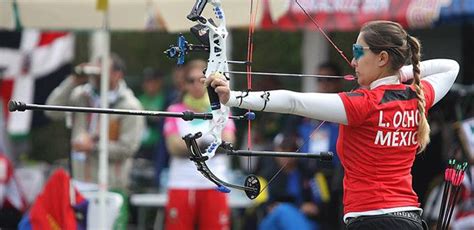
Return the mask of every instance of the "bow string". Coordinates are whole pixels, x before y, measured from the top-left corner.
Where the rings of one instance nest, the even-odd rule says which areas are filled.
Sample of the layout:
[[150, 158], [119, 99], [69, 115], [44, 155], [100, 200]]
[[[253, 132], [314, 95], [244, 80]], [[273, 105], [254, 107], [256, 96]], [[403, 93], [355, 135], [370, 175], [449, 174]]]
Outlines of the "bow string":
[[[317, 28], [324, 37], [334, 48], [338, 52], [348, 65], [352, 67], [351, 63], [344, 53], [332, 40], [316, 21], [304, 8], [299, 2], [298, 0], [294, 0], [301, 10], [310, 20]], [[248, 74], [259, 75], [287, 76], [296, 77], [308, 77], [325, 78], [342, 79], [351, 81], [357, 79], [353, 75], [337, 76], [318, 75], [304, 74], [296, 74], [276, 73], [254, 72], [248, 71]], [[324, 119], [320, 123], [315, 125], [310, 134], [304, 141], [302, 145], [294, 153], [299, 153], [302, 147], [306, 145], [315, 133], [317, 133], [319, 130], [326, 122]], [[270, 179], [266, 185], [266, 186], [261, 189], [260, 193], [264, 192], [278, 175], [280, 174], [287, 165], [288, 161], [280, 167], [274, 175], [270, 177]], [[244, 72], [230, 72], [236, 74], [244, 74]], [[250, 28], [254, 28], [255, 25], [250, 25]], [[253, 39], [249, 38], [249, 42]], [[252, 22], [255, 23], [255, 21]]]

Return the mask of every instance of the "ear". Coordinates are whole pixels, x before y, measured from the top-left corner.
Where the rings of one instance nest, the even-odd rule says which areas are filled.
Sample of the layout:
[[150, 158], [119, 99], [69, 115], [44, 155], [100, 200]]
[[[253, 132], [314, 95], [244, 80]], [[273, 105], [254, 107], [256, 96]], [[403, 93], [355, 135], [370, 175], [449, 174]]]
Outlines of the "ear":
[[381, 51], [378, 56], [378, 66], [380, 67], [384, 67], [389, 64], [389, 59], [390, 57], [387, 51]]

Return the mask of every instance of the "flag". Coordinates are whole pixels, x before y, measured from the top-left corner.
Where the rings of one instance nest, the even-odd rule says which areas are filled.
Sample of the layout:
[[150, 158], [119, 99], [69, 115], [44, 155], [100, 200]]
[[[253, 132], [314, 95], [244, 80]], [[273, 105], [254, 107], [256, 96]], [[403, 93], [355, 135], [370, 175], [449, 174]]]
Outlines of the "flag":
[[14, 169], [12, 164], [10, 160], [0, 151], [0, 209], [5, 208], [12, 207], [20, 211], [24, 211], [26, 208], [26, 199], [14, 175]]
[[48, 229], [60, 230], [61, 229], [69, 229], [73, 230], [78, 229], [85, 229], [86, 223], [85, 217], [86, 217], [88, 201], [74, 188], [67, 172], [62, 169], [58, 169], [51, 175], [42, 192], [37, 198], [27, 214], [24, 215], [17, 229], [25, 230]]
[[0, 31], [0, 104], [2, 104], [7, 130], [9, 134], [15, 137], [27, 135], [33, 123], [33, 126], [44, 124], [47, 120], [42, 112], [32, 111], [8, 113], [8, 100], [16, 100], [28, 103], [44, 104], [48, 95], [71, 71], [71, 64], [74, 54], [74, 37], [72, 34], [63, 32], [41, 32], [37, 30], [28, 29], [20, 32], [16, 31]]
[[20, 220], [23, 213], [27, 207], [27, 203], [25, 194], [22, 189], [16, 176], [12, 163], [0, 149], [0, 228], [11, 229], [16, 228]]

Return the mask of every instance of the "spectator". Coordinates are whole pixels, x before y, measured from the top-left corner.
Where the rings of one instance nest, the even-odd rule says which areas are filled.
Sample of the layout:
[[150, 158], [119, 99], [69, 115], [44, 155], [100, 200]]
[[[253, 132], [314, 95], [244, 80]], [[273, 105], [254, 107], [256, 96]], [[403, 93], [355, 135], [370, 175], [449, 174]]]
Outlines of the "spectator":
[[22, 214], [26, 211], [27, 207], [27, 200], [25, 195], [19, 183], [14, 171], [15, 171], [14, 167], [7, 155], [5, 155], [0, 146], [0, 229], [15, 229], [20, 221]]
[[[139, 158], [144, 158], [148, 164], [136, 164], [137, 168], [132, 170], [143, 170], [148, 171], [145, 166], [150, 164], [150, 170], [154, 170], [153, 178], [146, 177], [148, 178], [142, 178], [147, 182], [143, 182], [149, 187], [153, 184], [158, 188], [160, 184], [160, 176], [163, 169], [164, 168], [168, 167], [169, 155], [166, 148], [164, 139], [162, 138], [163, 128], [163, 123], [164, 119], [150, 116], [146, 118], [146, 128], [143, 135], [140, 149], [136, 157]], [[169, 105], [168, 90], [165, 90], [164, 85], [164, 73], [156, 69], [148, 67], [144, 71], [144, 80], [142, 85], [143, 93], [139, 98], [140, 101], [145, 110], [160, 111], [164, 111]], [[131, 183], [141, 187], [140, 182], [143, 180], [139, 179]], [[138, 175], [147, 175], [150, 173], [140, 173]], [[136, 160], [135, 163], [139, 163]]]
[[[264, 177], [270, 179], [278, 169], [283, 168], [282, 172], [272, 182], [268, 187], [269, 199], [267, 208], [270, 212], [262, 221], [258, 229], [320, 229], [320, 215], [329, 200], [329, 193], [327, 184], [325, 178], [321, 173], [309, 178], [304, 175], [308, 175], [301, 166], [297, 158], [281, 158], [274, 158], [274, 167], [266, 172]], [[299, 140], [296, 136], [290, 135], [278, 134], [274, 141], [275, 151], [297, 151], [299, 144]]]
[[173, 84], [174, 88], [170, 90], [169, 95], [169, 102], [172, 103], [176, 103], [181, 101], [185, 88], [186, 82], [185, 84], [184, 68], [178, 67], [177, 67], [173, 69], [172, 76]]
[[[343, 170], [336, 152], [336, 144], [338, 136], [339, 124], [328, 122], [321, 123], [321, 121], [307, 118], [302, 118], [301, 123], [297, 126], [300, 138], [304, 139], [308, 139], [300, 151], [305, 152], [316, 152], [329, 151], [335, 153], [332, 163], [327, 164], [319, 161], [305, 161], [305, 166], [311, 175], [319, 171], [323, 171], [330, 182], [331, 200], [327, 210], [323, 215], [326, 215], [333, 229], [344, 229], [345, 227], [342, 221], [343, 217], [342, 199], [343, 187], [342, 189]], [[342, 92], [344, 87], [342, 79], [318, 78], [317, 83], [317, 91], [321, 93], [335, 93]], [[337, 64], [331, 62], [327, 62], [320, 65], [314, 73], [321, 75], [338, 76], [342, 76], [342, 72]], [[312, 132], [320, 125], [318, 132]]]
[[[166, 207], [166, 212], [165, 225], [166, 229], [193, 229], [197, 226], [198, 229], [229, 229], [230, 215], [226, 194], [219, 192], [215, 189], [216, 186], [200, 174], [193, 162], [188, 159], [188, 151], [182, 137], [190, 133], [205, 132], [209, 129], [210, 122], [202, 120], [184, 121], [178, 118], [166, 118], [165, 123], [164, 134], [169, 153], [171, 154], [168, 185], [168, 203]], [[171, 105], [167, 110], [173, 112], [181, 112], [186, 110], [190, 110], [196, 112], [206, 112], [210, 110], [210, 105], [206, 89], [199, 79], [204, 76], [203, 71], [206, 66], [204, 61], [197, 60], [188, 63], [184, 70], [185, 78], [184, 94], [181, 102]], [[229, 167], [228, 157], [222, 154], [218, 154], [206, 162], [210, 169], [219, 177], [225, 177], [226, 171]], [[235, 129], [234, 123], [230, 120], [222, 134], [222, 139], [228, 142], [233, 142]], [[212, 136], [205, 135], [198, 140], [201, 146], [207, 146], [212, 140]]]
[[[114, 115], [109, 115], [109, 141], [108, 145], [109, 155], [109, 164], [108, 179], [110, 188], [117, 188], [123, 190], [127, 189], [130, 168], [131, 166], [131, 158], [135, 153], [139, 147], [141, 135], [144, 125], [144, 121], [143, 117], [136, 116]], [[76, 113], [73, 117], [72, 137], [71, 138], [73, 157], [73, 176], [77, 179], [89, 182], [97, 182], [98, 161], [99, 120], [99, 114]], [[46, 103], [49, 105], [61, 105], [95, 107], [99, 107], [100, 103], [100, 69], [98, 65], [86, 63], [80, 65], [75, 68], [76, 72], [64, 80], [49, 96]], [[141, 109], [140, 103], [133, 93], [127, 86], [123, 79], [125, 72], [125, 64], [121, 58], [115, 54], [111, 54], [110, 80], [109, 91], [107, 96], [110, 108], [117, 109], [137, 110]], [[65, 113], [59, 112], [47, 112], [46, 115], [53, 119], [60, 119], [65, 117]]]
[[[144, 71], [144, 80], [142, 86], [143, 94], [139, 96], [139, 100], [141, 104], [145, 110], [159, 111], [163, 111], [167, 107], [166, 102], [166, 93], [163, 89], [163, 79], [164, 75], [159, 70], [151, 68], [146, 68]], [[143, 136], [139, 153], [138, 152], [139, 157], [149, 159], [151, 160], [154, 156], [153, 157], [153, 152], [155, 148], [158, 144], [161, 137], [161, 123], [162, 118], [150, 116], [146, 118], [146, 128]]]
[[[301, 118], [300, 123], [295, 127], [298, 127], [297, 132], [301, 139], [310, 138], [302, 147], [301, 152], [312, 152], [329, 151], [336, 152], [336, 142], [338, 134], [338, 125], [330, 122], [326, 122], [320, 127], [316, 133], [312, 133], [316, 127], [320, 125], [320, 121], [307, 118]], [[343, 83], [341, 79], [329, 79], [321, 78], [318, 79], [317, 90], [322, 93], [335, 93], [343, 91]], [[321, 64], [315, 74], [326, 75], [341, 76], [341, 72], [338, 66], [332, 63], [329, 62]], [[326, 167], [331, 167], [340, 164], [337, 157], [335, 157], [332, 165]], [[311, 167], [315, 169], [319, 167], [315, 165]]]

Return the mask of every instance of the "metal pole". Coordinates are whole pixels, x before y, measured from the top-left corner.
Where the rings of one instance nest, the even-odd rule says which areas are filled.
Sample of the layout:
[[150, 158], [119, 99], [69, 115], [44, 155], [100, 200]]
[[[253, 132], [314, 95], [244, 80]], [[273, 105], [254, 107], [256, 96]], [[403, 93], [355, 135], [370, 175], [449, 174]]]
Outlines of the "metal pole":
[[67, 144], [68, 148], [67, 147], [68, 155], [68, 167], [71, 179], [72, 178], [74, 178], [73, 161], [73, 155], [71, 139], [72, 137], [73, 119], [72, 115], [73, 116], [71, 112], [66, 112], [65, 123], [67, 130], [67, 140], [68, 140]]
[[[107, 220], [106, 222], [107, 215], [106, 204], [106, 195], [108, 191], [108, 160], [109, 122], [109, 118], [108, 114], [100, 114], [100, 126], [99, 149], [99, 167], [98, 171], [99, 189], [99, 225], [100, 229], [106, 229]], [[109, 108], [108, 100], [109, 82], [111, 65], [110, 60], [110, 45], [109, 18], [108, 5], [103, 12], [103, 17], [104, 21], [102, 30], [99, 33], [104, 45], [101, 61], [101, 65], [100, 94], [100, 108]]]

